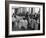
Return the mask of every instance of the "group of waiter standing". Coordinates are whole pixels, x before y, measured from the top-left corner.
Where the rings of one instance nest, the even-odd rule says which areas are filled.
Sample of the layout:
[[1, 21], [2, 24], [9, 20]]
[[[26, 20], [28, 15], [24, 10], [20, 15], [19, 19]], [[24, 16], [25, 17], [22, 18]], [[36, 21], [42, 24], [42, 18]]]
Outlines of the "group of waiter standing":
[[13, 12], [12, 19], [12, 27], [14, 31], [17, 30], [40, 30], [40, 12], [33, 14], [34, 13], [29, 14], [28, 10], [25, 15], [24, 11], [23, 13], [21, 13], [17, 14], [17, 8], [14, 14]]

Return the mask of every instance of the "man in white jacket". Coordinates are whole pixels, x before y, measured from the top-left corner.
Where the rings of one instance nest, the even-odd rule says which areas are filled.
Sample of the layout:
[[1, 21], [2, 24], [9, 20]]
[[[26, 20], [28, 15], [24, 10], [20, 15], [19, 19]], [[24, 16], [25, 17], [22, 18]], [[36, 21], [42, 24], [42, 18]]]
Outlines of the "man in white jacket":
[[19, 25], [19, 29], [21, 29], [21, 27], [25, 27], [23, 28], [27, 29], [27, 24], [28, 24], [27, 20], [22, 20], [24, 19], [20, 20]]

